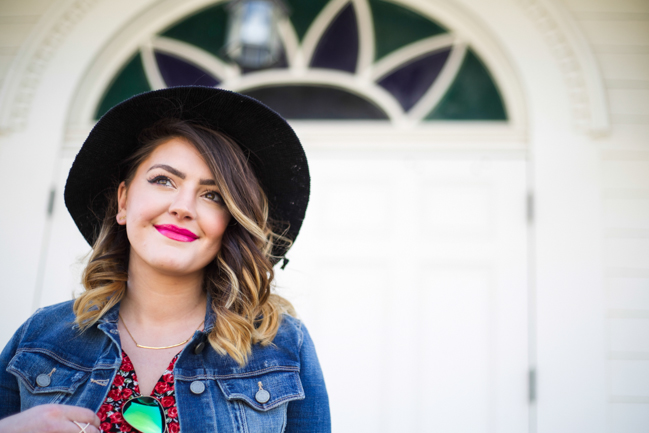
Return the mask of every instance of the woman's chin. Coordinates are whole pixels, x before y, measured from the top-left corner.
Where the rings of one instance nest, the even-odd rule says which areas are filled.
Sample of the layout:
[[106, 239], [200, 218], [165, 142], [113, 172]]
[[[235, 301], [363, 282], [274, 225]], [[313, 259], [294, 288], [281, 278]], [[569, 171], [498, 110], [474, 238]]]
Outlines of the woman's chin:
[[202, 272], [203, 266], [197, 265], [196, 261], [183, 261], [175, 259], [163, 258], [150, 260], [148, 264], [152, 271], [162, 275], [182, 277], [191, 275]]

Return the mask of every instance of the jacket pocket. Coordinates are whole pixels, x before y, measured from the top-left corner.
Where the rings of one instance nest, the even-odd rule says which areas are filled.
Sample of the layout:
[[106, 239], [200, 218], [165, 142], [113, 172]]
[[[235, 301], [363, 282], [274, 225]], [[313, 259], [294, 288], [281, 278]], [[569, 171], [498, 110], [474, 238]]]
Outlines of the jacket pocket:
[[28, 391], [28, 395], [21, 391], [21, 398], [24, 409], [38, 404], [53, 403], [58, 403], [75, 392], [79, 386], [87, 380], [93, 369], [76, 365], [65, 360], [53, 352], [40, 349], [21, 350], [12, 358], [6, 370], [18, 378], [22, 390]]
[[243, 401], [249, 406], [259, 411], [268, 411], [292, 400], [299, 400], [304, 398], [304, 391], [297, 371], [271, 370], [265, 370], [257, 372], [250, 372], [243, 375], [238, 375], [225, 378], [217, 378], [217, 382], [228, 401], [236, 400]]

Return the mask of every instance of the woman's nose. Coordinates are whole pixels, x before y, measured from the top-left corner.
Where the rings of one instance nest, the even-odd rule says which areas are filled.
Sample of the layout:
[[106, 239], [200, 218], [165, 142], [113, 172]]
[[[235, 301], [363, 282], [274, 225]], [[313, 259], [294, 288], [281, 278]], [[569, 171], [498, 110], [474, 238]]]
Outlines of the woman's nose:
[[181, 219], [193, 219], [195, 216], [195, 203], [194, 196], [190, 192], [184, 191], [179, 191], [170, 205], [169, 210], [170, 213]]

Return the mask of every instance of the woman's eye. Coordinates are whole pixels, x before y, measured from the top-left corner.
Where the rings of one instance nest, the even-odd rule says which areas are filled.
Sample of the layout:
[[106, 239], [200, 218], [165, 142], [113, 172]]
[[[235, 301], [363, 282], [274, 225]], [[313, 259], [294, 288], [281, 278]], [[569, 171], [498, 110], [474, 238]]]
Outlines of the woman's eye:
[[223, 201], [222, 196], [218, 193], [214, 191], [207, 191], [209, 192], [205, 193], [204, 197], [208, 199], [216, 202], [223, 203]]
[[148, 181], [153, 184], [157, 184], [165, 186], [172, 186], [171, 180], [166, 176], [157, 176], [152, 179]]

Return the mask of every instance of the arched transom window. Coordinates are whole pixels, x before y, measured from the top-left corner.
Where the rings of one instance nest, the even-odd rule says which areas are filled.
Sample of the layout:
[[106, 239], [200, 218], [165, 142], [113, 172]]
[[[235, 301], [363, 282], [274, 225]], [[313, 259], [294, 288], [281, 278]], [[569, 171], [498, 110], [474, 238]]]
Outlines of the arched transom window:
[[215, 86], [244, 93], [262, 101], [289, 119], [379, 119], [395, 122], [432, 122], [444, 120], [508, 121], [508, 115], [500, 92], [486, 66], [470, 45], [456, 36], [452, 30], [405, 5], [382, 0], [290, 0], [288, 18], [280, 22], [279, 33], [283, 48], [281, 58], [271, 66], [261, 69], [246, 69], [229, 60], [224, 51], [229, 10], [226, 2], [216, 3], [185, 16], [155, 33], [121, 68], [106, 89], [95, 111], [95, 118], [99, 118], [114, 105], [133, 95], [154, 89], [185, 85]]

